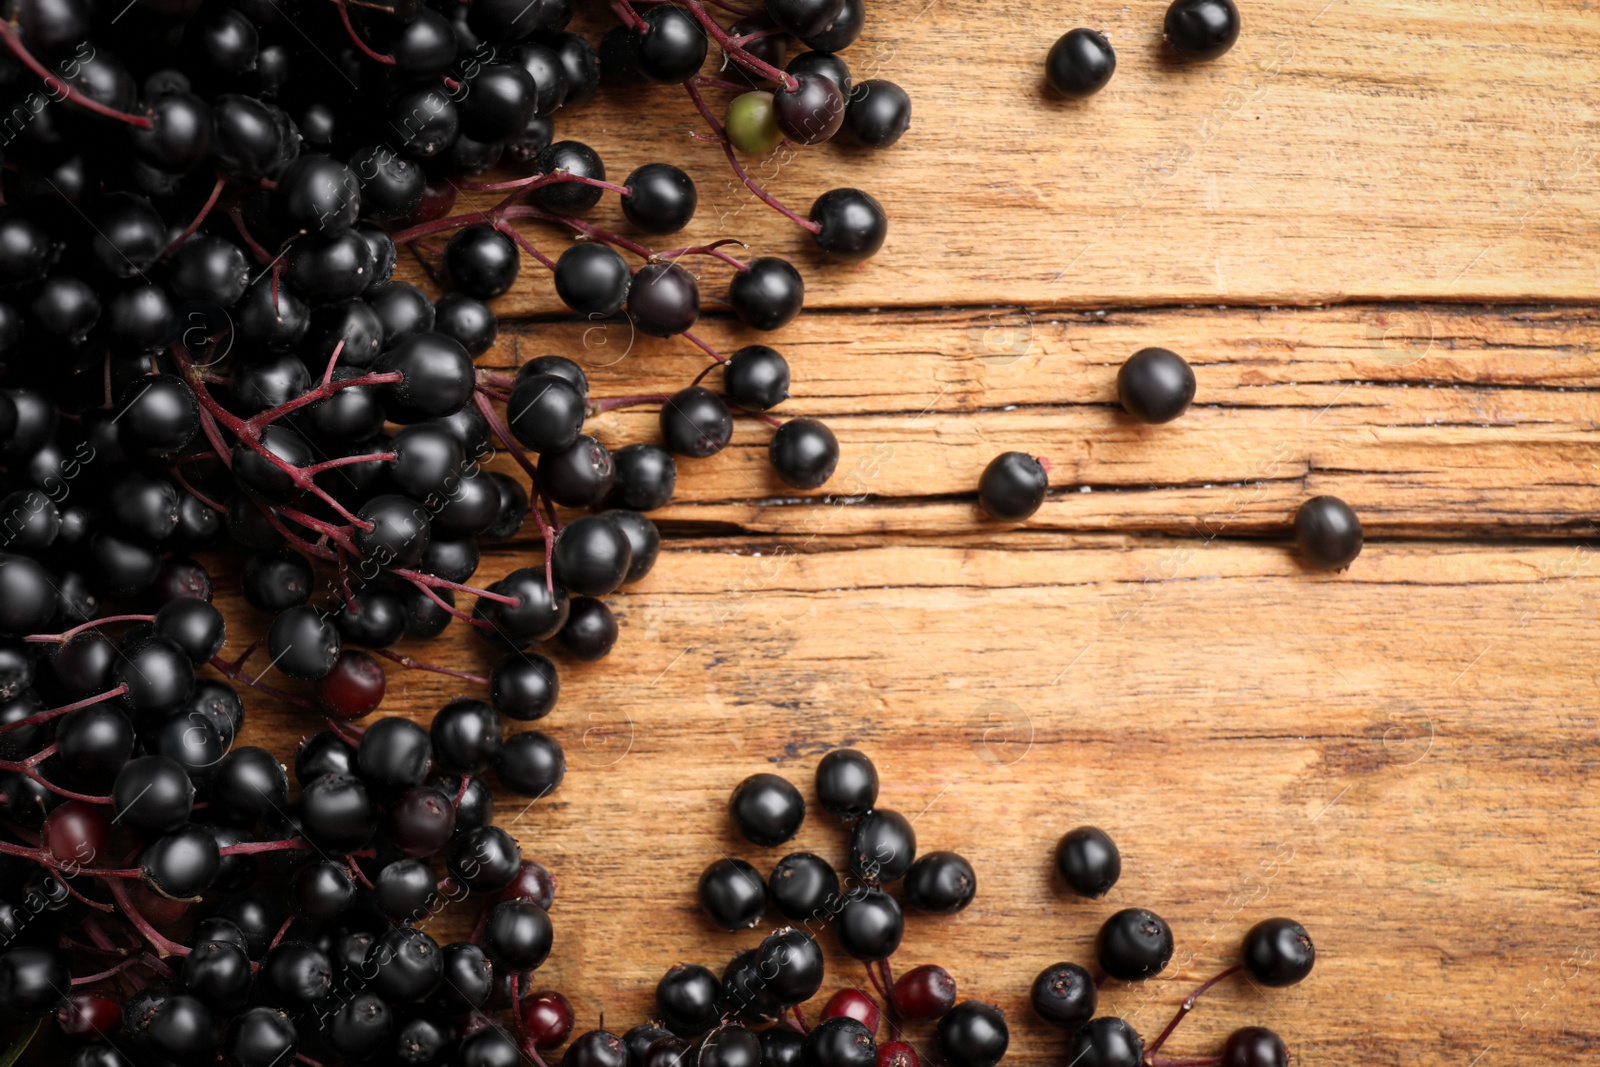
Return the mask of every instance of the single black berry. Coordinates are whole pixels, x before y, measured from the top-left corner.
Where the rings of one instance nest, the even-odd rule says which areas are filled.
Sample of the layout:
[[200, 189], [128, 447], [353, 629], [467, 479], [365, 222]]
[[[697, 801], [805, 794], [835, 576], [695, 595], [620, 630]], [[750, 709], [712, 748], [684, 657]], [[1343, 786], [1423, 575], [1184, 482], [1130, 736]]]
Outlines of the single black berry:
[[1234, 0], [1174, 0], [1165, 15], [1164, 34], [1170, 47], [1182, 58], [1192, 60], [1209, 60], [1217, 58], [1229, 51], [1237, 40], [1241, 26], [1240, 14]]
[[1182, 415], [1194, 398], [1196, 387], [1195, 377], [1188, 363], [1175, 353], [1163, 348], [1150, 347], [1139, 350], [1124, 363], [1118, 372], [1117, 385], [1119, 402], [1128, 413], [1143, 422], [1157, 424], [1171, 421]]
[[771, 773], [758, 773], [747, 778], [736, 787], [730, 798], [729, 810], [735, 826], [746, 839], [759, 846], [769, 847], [781, 844], [795, 836], [805, 816], [805, 803], [798, 790], [784, 778]]
[[1116, 70], [1116, 55], [1110, 43], [1102, 33], [1083, 28], [1077, 28], [1069, 31], [1056, 41], [1047, 55], [1045, 72], [1047, 83], [1058, 93], [1067, 98], [1086, 98], [1104, 88]]
[[1043, 501], [1048, 489], [1048, 473], [1042, 461], [1025, 453], [1012, 451], [1001, 454], [990, 461], [980, 478], [979, 503], [991, 518], [1002, 521], [1022, 521], [1036, 512]]
[[1104, 831], [1092, 826], [1082, 826], [1069, 831], [1060, 839], [1056, 852], [1056, 869], [1073, 892], [1081, 897], [1096, 898], [1104, 896], [1115, 884], [1120, 876], [1121, 866], [1120, 854], [1114, 842]]
[[1155, 977], [1166, 967], [1174, 952], [1174, 942], [1171, 928], [1161, 917], [1146, 909], [1130, 908], [1119, 911], [1104, 921], [1097, 935], [1096, 947], [1097, 957], [1101, 970], [1112, 977], [1127, 981], [1137, 981]]
[[1269, 987], [1286, 987], [1302, 981], [1311, 973], [1315, 960], [1315, 948], [1304, 927], [1291, 919], [1278, 917], [1264, 920], [1251, 928], [1243, 940], [1242, 957], [1246, 968], [1257, 981]]
[[1364, 542], [1361, 521], [1345, 502], [1336, 497], [1324, 495], [1309, 499], [1297, 509], [1294, 521], [1295, 540], [1301, 554], [1307, 563], [1320, 569], [1341, 570], [1348, 568], [1361, 552]]
[[1031, 988], [1030, 1001], [1035, 1012], [1046, 1021], [1067, 1031], [1073, 1031], [1085, 1024], [1093, 1017], [1097, 1004], [1098, 991], [1092, 975], [1084, 968], [1075, 963], [1061, 962], [1046, 968], [1037, 976]]

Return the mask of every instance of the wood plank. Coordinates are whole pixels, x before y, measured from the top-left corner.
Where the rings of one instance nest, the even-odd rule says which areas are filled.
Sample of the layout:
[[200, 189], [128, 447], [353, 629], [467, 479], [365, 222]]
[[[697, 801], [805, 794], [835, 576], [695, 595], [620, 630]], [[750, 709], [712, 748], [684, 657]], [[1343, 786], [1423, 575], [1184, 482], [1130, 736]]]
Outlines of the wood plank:
[[[648, 1014], [656, 978], [679, 959], [717, 966], [761, 934], [718, 934], [697, 913], [692, 892], [699, 869], [726, 852], [767, 867], [784, 852], [739, 843], [723, 812], [729, 789], [747, 773], [776, 769], [811, 794], [810, 774], [825, 748], [854, 743], [873, 754], [885, 777], [881, 803], [915, 816], [921, 849], [958, 849], [976, 863], [981, 887], [974, 907], [951, 920], [912, 916], [895, 968], [936, 961], [952, 969], [963, 991], [1007, 1010], [1016, 1065], [1061, 1063], [1060, 1039], [1028, 1016], [1026, 988], [1038, 969], [1061, 958], [1088, 961], [1097, 923], [1118, 906], [1151, 906], [1173, 923], [1179, 948], [1174, 967], [1146, 987], [1108, 986], [1101, 1004], [1153, 1035], [1188, 989], [1226, 964], [1243, 929], [1268, 914], [1296, 915], [1312, 930], [1320, 955], [1312, 978], [1288, 991], [1257, 990], [1237, 980], [1211, 993], [1168, 1049], [1171, 1055], [1210, 1055], [1229, 1029], [1254, 1022], [1278, 1029], [1305, 1063], [1527, 1064], [1578, 1061], [1596, 1042], [1593, 888], [1595, 716], [1572, 665], [1589, 660], [1592, 600], [1600, 591], [1593, 551], [1575, 546], [1372, 544], [1348, 576], [1310, 576], [1272, 546], [1193, 543], [1180, 561], [1170, 540], [1018, 534], [1003, 547], [908, 546], [771, 556], [760, 542], [708, 541], [669, 551], [648, 579], [613, 599], [624, 624], [618, 652], [600, 665], [563, 665], [562, 705], [539, 725], [566, 745], [570, 773], [559, 791], [533, 805], [502, 793], [499, 818], [558, 876], [555, 952], [537, 980], [572, 995], [581, 1025], [622, 1029]], [[1124, 878], [1105, 902], [1068, 900], [1049, 883], [1050, 848], [1061, 831], [1087, 821], [1108, 829], [1124, 849]], [[435, 707], [473, 687], [435, 676], [395, 670], [387, 708], [427, 720]], [[253, 699], [244, 739], [282, 749], [316, 724], [266, 698]], [[484, 647], [458, 626], [416, 654], [464, 668], [490, 662]], [[839, 857], [844, 835], [813, 816], [794, 845]], [[262, 626], [229, 598], [230, 648], [240, 649]], [[825, 934], [831, 988], [863, 979]], [[525, 545], [489, 557], [481, 578], [527, 562]], [[472, 919], [456, 911], [431, 926], [441, 936], [460, 936]]]
[[[801, 230], [760, 204], [734, 179], [716, 147], [688, 140], [703, 124], [679, 88], [609, 91], [570, 116], [557, 113], [557, 132], [595, 145], [617, 181], [639, 164], [663, 159], [685, 167], [698, 183], [702, 206], [684, 244], [737, 236], [761, 253], [793, 256], [806, 275], [814, 307], [996, 303], [1040, 308], [1167, 303], [1323, 303], [1365, 299], [1600, 300], [1600, 250], [1590, 238], [1600, 114], [1592, 107], [1593, 57], [1600, 48], [1600, 24], [1581, 0], [1457, 0], [1396, 4], [1367, 0], [1300, 0], [1244, 5], [1244, 31], [1235, 49], [1215, 64], [1181, 65], [1164, 59], [1159, 37], [1166, 0], [1145, 0], [1049, 13], [1024, 0], [995, 0], [979, 9], [942, 0], [876, 0], [861, 40], [845, 53], [857, 74], [899, 81], [913, 97], [913, 127], [899, 145], [878, 153], [832, 144], [752, 162], [774, 193], [802, 213], [826, 189], [854, 184], [880, 197], [891, 217], [890, 239], [881, 254], [861, 269], [824, 265]], [[1118, 71], [1106, 91], [1082, 104], [1049, 100], [1040, 91], [1044, 55], [1056, 37], [1076, 23], [1107, 30], [1119, 51]], [[547, 278], [532, 266], [502, 308], [520, 314], [557, 306]], [[593, 219], [621, 225], [616, 199], [608, 196]], [[598, 13], [579, 25], [595, 40], [608, 23]], [[556, 251], [565, 239], [548, 230], [530, 233]]]
[[[842, 460], [836, 477], [797, 514], [797, 495], [775, 480], [765, 455], [769, 429], [740, 418], [732, 446], [709, 460], [681, 462], [677, 499], [654, 516], [668, 532], [726, 530], [806, 537], [886, 533], [951, 534], [987, 528], [974, 505], [978, 476], [990, 457], [1017, 448], [1052, 462], [1052, 494], [1029, 527], [1055, 530], [1162, 531], [1226, 537], [1279, 534], [1296, 506], [1309, 496], [1330, 492], [1350, 501], [1376, 536], [1589, 536], [1595, 529], [1600, 323], [1593, 308], [1482, 309], [1449, 305], [1352, 305], [1321, 309], [1134, 309], [1028, 317], [1003, 309], [812, 314], [769, 337], [717, 317], [696, 330], [723, 351], [765, 340], [786, 352], [794, 370], [794, 397], [777, 411], [825, 418], [841, 440]], [[626, 323], [606, 327], [543, 321], [512, 326], [483, 364], [506, 369], [547, 350], [583, 360], [597, 397], [670, 392], [688, 383], [707, 358], [686, 342], [633, 337]], [[1178, 422], [1154, 428], [1132, 423], [1115, 404], [1116, 369], [1130, 353], [1151, 343], [1174, 347], [1193, 362], [1199, 383], [1196, 405]], [[609, 412], [590, 420], [589, 429], [610, 446], [659, 438], [655, 406]]]

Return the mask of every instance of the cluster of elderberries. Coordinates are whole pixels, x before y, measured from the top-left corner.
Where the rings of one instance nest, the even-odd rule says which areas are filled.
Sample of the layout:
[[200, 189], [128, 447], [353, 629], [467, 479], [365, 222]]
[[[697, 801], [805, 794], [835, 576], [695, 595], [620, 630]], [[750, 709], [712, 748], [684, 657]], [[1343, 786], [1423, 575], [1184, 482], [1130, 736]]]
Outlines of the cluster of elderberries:
[[[1303, 926], [1289, 918], [1271, 918], [1257, 923], [1243, 937], [1240, 959], [1188, 995], [1160, 1034], [1148, 1043], [1129, 1022], [1116, 1016], [1096, 1016], [1100, 988], [1109, 980], [1139, 982], [1155, 977], [1167, 967], [1174, 953], [1174, 934], [1165, 920], [1146, 908], [1125, 908], [1104, 919], [1096, 937], [1096, 974], [1074, 962], [1059, 962], [1043, 969], [1031, 986], [1031, 1004], [1038, 1017], [1068, 1033], [1067, 1061], [1079, 1067], [1288, 1067], [1289, 1053], [1282, 1039], [1270, 1029], [1251, 1025], [1231, 1032], [1217, 1057], [1166, 1059], [1157, 1055], [1202, 994], [1225, 979], [1244, 971], [1259, 984], [1275, 988], [1294, 985], [1309, 976], [1315, 961], [1315, 947]], [[1121, 875], [1121, 856], [1113, 840], [1100, 828], [1085, 826], [1068, 831], [1057, 844], [1055, 870], [1069, 890], [1082, 898], [1097, 899], [1109, 892]]]

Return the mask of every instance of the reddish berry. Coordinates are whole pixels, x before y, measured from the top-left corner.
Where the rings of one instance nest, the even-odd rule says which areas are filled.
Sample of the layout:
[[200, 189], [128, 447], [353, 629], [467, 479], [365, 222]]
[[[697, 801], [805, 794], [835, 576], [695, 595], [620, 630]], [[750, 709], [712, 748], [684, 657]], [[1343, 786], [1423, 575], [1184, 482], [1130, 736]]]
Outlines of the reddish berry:
[[891, 990], [891, 1003], [897, 1013], [906, 1021], [922, 1021], [937, 1018], [949, 1010], [956, 1001], [956, 983], [948, 971], [938, 965], [924, 965], [908, 971], [897, 980]]
[[366, 652], [341, 652], [330, 672], [315, 683], [314, 694], [318, 706], [329, 715], [340, 719], [351, 720], [360, 718], [377, 709], [386, 693], [386, 674], [375, 658]]
[[877, 1067], [921, 1067], [918, 1055], [910, 1045], [902, 1041], [891, 1041], [879, 1046], [877, 1050]]
[[567, 998], [559, 992], [547, 990], [532, 994], [522, 1000], [520, 1007], [524, 1029], [528, 1037], [538, 1049], [550, 1049], [559, 1046], [570, 1036], [574, 1023], [573, 1009]]
[[56, 1019], [60, 1031], [68, 1037], [85, 1039], [104, 1038], [114, 1034], [120, 1029], [122, 1021], [122, 1007], [120, 1001], [104, 993], [85, 992], [72, 994], [57, 1008]]
[[62, 863], [89, 867], [104, 851], [108, 843], [109, 829], [104, 806], [95, 805], [79, 801], [68, 801], [50, 812], [43, 822], [41, 842], [52, 857]]
[[830, 999], [823, 1009], [821, 1016], [823, 1020], [839, 1017], [845, 1017], [854, 1019], [864, 1024], [871, 1033], [876, 1034], [881, 1020], [881, 1009], [876, 1001], [861, 990], [850, 988], [838, 990]]

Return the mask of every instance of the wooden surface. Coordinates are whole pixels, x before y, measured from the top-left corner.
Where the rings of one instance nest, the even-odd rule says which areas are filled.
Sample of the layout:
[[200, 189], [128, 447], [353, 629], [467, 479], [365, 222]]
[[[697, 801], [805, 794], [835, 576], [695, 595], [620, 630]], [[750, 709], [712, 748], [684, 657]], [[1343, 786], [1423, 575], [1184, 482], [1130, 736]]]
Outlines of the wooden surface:
[[[741, 844], [723, 812], [728, 791], [747, 773], [776, 769], [806, 792], [820, 753], [853, 743], [879, 762], [883, 804], [915, 817], [921, 847], [958, 849], [978, 867], [977, 903], [954, 919], [912, 918], [895, 967], [941, 962], [963, 991], [1007, 1009], [1017, 1065], [1062, 1064], [1061, 1045], [1025, 1008], [1032, 976], [1060, 958], [1088, 962], [1097, 923], [1118, 906], [1151, 906], [1174, 925], [1179, 955], [1157, 982], [1108, 988], [1101, 1004], [1153, 1036], [1188, 989], [1228, 963], [1249, 924], [1282, 913], [1304, 921], [1320, 952], [1310, 981], [1279, 992], [1235, 980], [1209, 995], [1166, 1052], [1208, 1056], [1232, 1027], [1263, 1023], [1285, 1035], [1301, 1065], [1591, 1063], [1600, 1053], [1600, 911], [1596, 904], [1595, 530], [1600, 248], [1596, 243], [1594, 60], [1600, 35], [1592, 4], [1549, 0], [1246, 4], [1241, 44], [1218, 64], [1177, 68], [1159, 57], [1160, 0], [1049, 10], [1017, 1], [877, 0], [851, 62], [912, 92], [916, 119], [901, 146], [875, 155], [825, 146], [768, 169], [773, 191], [803, 209], [824, 188], [854, 183], [881, 196], [893, 219], [888, 246], [861, 269], [820, 266], [793, 227], [738, 195], [713, 148], [688, 142], [693, 117], [676, 89], [598, 102], [557, 126], [600, 147], [615, 179], [643, 161], [690, 158], [703, 200], [691, 239], [737, 236], [802, 264], [813, 310], [778, 335], [758, 337], [711, 311], [696, 331], [723, 350], [761, 339], [782, 347], [795, 367], [795, 396], [781, 411], [825, 417], [843, 442], [840, 471], [822, 494], [793, 495], [764, 466], [768, 428], [744, 419], [725, 454], [681, 466], [678, 499], [656, 515], [668, 542], [653, 575], [614, 598], [624, 636], [608, 662], [563, 665], [562, 705], [541, 725], [565, 744], [570, 770], [559, 792], [533, 805], [501, 795], [500, 817], [557, 876], [556, 949], [539, 980], [572, 996], [583, 1028], [641, 1021], [660, 973], [679, 960], [715, 967], [761, 935], [715, 933], [693, 903], [697, 872], [725, 853], [768, 867], [785, 852]], [[631, 338], [627, 327], [557, 322], [547, 280], [533, 265], [499, 309], [517, 323], [483, 364], [508, 367], [547, 350], [585, 360], [599, 396], [680, 388], [705, 362], [688, 344]], [[1176, 348], [1197, 367], [1197, 406], [1171, 427], [1138, 428], [1112, 406], [1116, 365], [1148, 343]], [[1282, 537], [1295, 505], [1328, 491], [1359, 509], [1369, 543], [1348, 575], [1305, 573]], [[1089, 104], [1047, 102], [1036, 89], [1044, 49], [1075, 23], [1110, 29], [1120, 52], [1116, 80]], [[981, 521], [972, 502], [979, 470], [1012, 447], [1050, 459], [1053, 494], [1020, 529]], [[1069, 900], [1048, 878], [1054, 839], [1082, 822], [1102, 826], [1122, 845], [1125, 874], [1106, 902]], [[468, 685], [394, 670], [389, 705], [421, 719]], [[315, 725], [260, 699], [245, 736], [282, 748]], [[655, 439], [654, 413], [638, 408], [593, 420], [608, 445]], [[459, 626], [416, 654], [477, 670], [490, 658]], [[842, 860], [843, 832], [813, 816], [794, 845]], [[480, 581], [536, 560], [540, 546], [525, 538], [486, 558]], [[831, 989], [865, 978], [828, 939]], [[261, 630], [230, 603], [234, 649]], [[720, 294], [727, 271], [706, 266], [703, 289]]]

